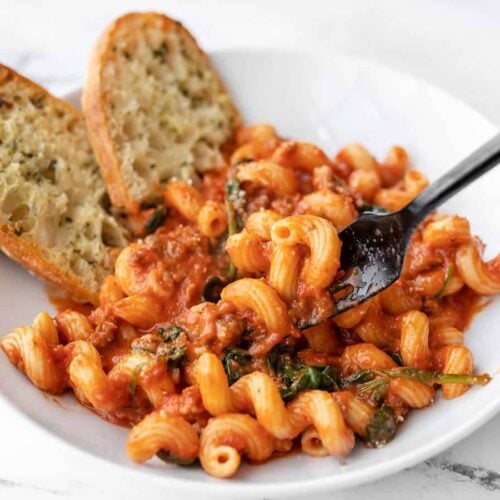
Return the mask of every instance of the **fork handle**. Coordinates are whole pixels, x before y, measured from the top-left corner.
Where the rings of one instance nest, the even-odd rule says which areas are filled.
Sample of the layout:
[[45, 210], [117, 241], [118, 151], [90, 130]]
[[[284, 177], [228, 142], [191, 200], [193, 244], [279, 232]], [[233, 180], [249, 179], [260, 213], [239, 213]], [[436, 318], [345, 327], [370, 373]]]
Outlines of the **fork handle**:
[[446, 201], [456, 193], [462, 189], [495, 166], [500, 162], [500, 134], [498, 134], [462, 161], [451, 170], [434, 182], [426, 189], [402, 211], [402, 215], [409, 216], [412, 221], [412, 225], [415, 226], [429, 214], [432, 210]]

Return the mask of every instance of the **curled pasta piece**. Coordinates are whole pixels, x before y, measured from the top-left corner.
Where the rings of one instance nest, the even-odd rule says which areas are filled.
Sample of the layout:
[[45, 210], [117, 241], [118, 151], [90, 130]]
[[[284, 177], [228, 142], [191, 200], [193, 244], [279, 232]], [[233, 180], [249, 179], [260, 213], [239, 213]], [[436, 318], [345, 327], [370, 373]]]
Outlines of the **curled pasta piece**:
[[164, 200], [166, 205], [176, 210], [186, 219], [191, 222], [196, 222], [199, 214], [205, 202], [203, 195], [194, 187], [184, 182], [173, 180], [166, 185], [164, 193]]
[[260, 187], [267, 189], [279, 196], [284, 196], [294, 194], [298, 188], [298, 182], [293, 170], [288, 169], [272, 161], [260, 160], [261, 161], [249, 162], [238, 165], [236, 176], [241, 183], [248, 182]]
[[99, 293], [99, 304], [102, 308], [107, 305], [113, 304], [126, 297], [117, 280], [114, 275], [108, 275], [104, 280], [100, 288]]
[[488, 295], [492, 295], [500, 292], [500, 271], [494, 272], [492, 267], [498, 262], [499, 256], [486, 264], [482, 261], [480, 253], [474, 243], [470, 242], [462, 245], [458, 248], [456, 256], [456, 266], [461, 277], [467, 285], [479, 294]]
[[410, 408], [422, 408], [428, 406], [432, 403], [434, 395], [434, 388], [419, 381], [406, 378], [396, 378], [390, 380], [388, 391], [399, 398]]
[[221, 293], [221, 298], [226, 301], [233, 303], [236, 308], [240, 310], [253, 310], [255, 313], [264, 323], [268, 332], [284, 335], [291, 331], [291, 323], [287, 313], [286, 307], [276, 291], [264, 281], [259, 279], [245, 278], [236, 281], [224, 287]]
[[300, 249], [294, 246], [278, 245], [274, 245], [272, 251], [268, 280], [271, 286], [286, 300], [290, 301], [296, 296], [300, 267], [299, 267], [302, 257]]
[[405, 174], [403, 182], [405, 190], [412, 199], [416, 198], [424, 189], [428, 186], [429, 182], [426, 176], [421, 172], [417, 170], [409, 169]]
[[129, 458], [135, 462], [143, 462], [151, 458], [161, 450], [165, 451], [179, 459], [187, 462], [195, 460], [198, 456], [199, 446], [199, 439], [196, 430], [187, 422], [181, 417], [156, 411], [146, 416], [143, 420], [134, 426], [129, 433], [127, 443], [127, 453]]
[[347, 424], [355, 433], [364, 438], [366, 437], [366, 428], [370, 421], [375, 411], [375, 409], [367, 402], [357, 397], [349, 391], [340, 391], [330, 394], [332, 396], [339, 406]]
[[394, 339], [389, 328], [386, 319], [381, 310], [380, 298], [377, 296], [370, 300], [369, 299], [368, 309], [360, 323], [358, 323], [354, 329], [355, 333], [366, 343], [372, 343], [381, 347], [392, 347], [394, 343]]
[[340, 347], [340, 343], [335, 333], [334, 325], [331, 319], [317, 325], [304, 330], [303, 331], [304, 336], [313, 350], [319, 352], [334, 353], [338, 351]]
[[54, 322], [54, 321], [46, 311], [42, 311], [33, 319], [32, 327], [39, 332], [42, 337], [44, 338], [48, 345], [55, 345], [60, 342], [59, 337], [58, 331]]
[[393, 359], [386, 353], [374, 345], [369, 343], [361, 343], [352, 345], [346, 347], [341, 357], [341, 370], [343, 375], [347, 376], [365, 369], [388, 369], [397, 367], [397, 365]]
[[403, 185], [403, 190], [396, 187], [388, 189], [380, 189], [374, 197], [374, 203], [383, 207], [391, 211], [397, 211], [401, 209], [411, 202], [415, 198], [427, 187], [428, 181], [424, 174], [416, 170], [408, 170], [404, 176]]
[[249, 215], [245, 224], [247, 231], [264, 241], [269, 241], [271, 238], [271, 228], [274, 223], [283, 218], [283, 216], [272, 210], [266, 210], [262, 209]]
[[287, 411], [276, 384], [270, 376], [259, 371], [255, 371], [241, 378], [231, 386], [232, 400], [236, 407], [239, 411], [250, 411], [254, 412], [259, 423], [273, 436], [280, 439], [292, 439], [300, 433], [301, 429], [301, 423], [291, 419]]
[[297, 207], [297, 213], [301, 213], [313, 215], [327, 219], [333, 223], [337, 231], [339, 232], [353, 222], [358, 214], [350, 197], [336, 193], [328, 189], [323, 189], [311, 193], [304, 196]]
[[345, 456], [350, 453], [354, 445], [354, 435], [351, 429], [346, 426], [342, 413], [338, 405], [328, 392], [315, 390], [300, 393], [288, 406], [288, 412], [295, 418], [301, 420], [301, 427], [312, 424], [317, 431], [321, 440], [323, 446], [328, 452], [328, 454], [340, 457]]
[[342, 148], [338, 153], [336, 159], [340, 163], [344, 163], [354, 170], [371, 170], [375, 169], [376, 164], [375, 160], [365, 147], [359, 144], [351, 144]]
[[391, 187], [402, 179], [406, 170], [409, 165], [409, 157], [407, 152], [402, 146], [393, 146], [389, 151], [384, 161], [381, 165], [377, 165], [377, 171], [382, 182], [382, 187]]
[[[466, 347], [462, 345], [450, 345], [443, 348], [443, 353], [444, 363], [442, 371], [447, 374], [471, 374], [473, 371], [473, 357], [471, 351]], [[470, 386], [467, 384], [461, 384], [450, 383], [446, 384], [442, 384], [442, 394], [445, 399], [453, 399], [459, 397], [468, 390]]]
[[382, 307], [384, 311], [392, 315], [399, 315], [414, 309], [419, 309], [422, 307], [423, 301], [422, 297], [415, 293], [410, 293], [403, 280], [399, 280], [389, 287], [382, 291], [379, 295]]
[[424, 297], [434, 297], [440, 293], [444, 286], [448, 273], [445, 268], [441, 267], [441, 268], [431, 270], [419, 273], [411, 282], [411, 285], [414, 292]]
[[329, 452], [323, 444], [319, 432], [315, 428], [311, 426], [304, 431], [301, 436], [301, 447], [304, 452], [312, 456], [319, 457], [324, 457], [329, 455]]
[[266, 140], [253, 140], [238, 147], [231, 156], [230, 160], [230, 164], [234, 166], [246, 161], [255, 161], [270, 158], [275, 150], [278, 146], [280, 141], [276, 138], [270, 138]]
[[381, 182], [378, 174], [375, 169], [356, 169], [349, 176], [349, 187], [361, 196], [365, 201], [371, 202], [381, 187]]
[[312, 183], [313, 189], [317, 191], [322, 190], [330, 190], [334, 187], [336, 182], [339, 180], [335, 178], [333, 170], [331, 165], [324, 165], [317, 167], [313, 170], [312, 179]]
[[267, 249], [264, 242], [256, 235], [245, 230], [227, 237], [225, 248], [235, 266], [239, 269], [245, 272], [266, 272], [269, 268], [270, 264]]
[[58, 342], [57, 333], [48, 313], [43, 312], [36, 317], [32, 327], [20, 327], [15, 329], [0, 340], [0, 345], [7, 355], [10, 361], [19, 369], [25, 373], [32, 383], [41, 389], [56, 394], [62, 392], [65, 386], [63, 368], [55, 361], [50, 347]]
[[333, 320], [337, 326], [342, 328], [349, 329], [353, 328], [360, 323], [368, 311], [370, 304], [369, 300], [362, 303], [334, 317]]
[[144, 354], [138, 354], [134, 353], [123, 357], [111, 370], [108, 374], [109, 378], [114, 379], [125, 379], [129, 381], [129, 388], [131, 387], [130, 383], [133, 383], [132, 387], [139, 386], [143, 389], [154, 408], [160, 409], [164, 394], [175, 392], [175, 386], [171, 377], [167, 369], [166, 362], [161, 359], [156, 359]]
[[287, 167], [294, 169], [300, 169], [312, 173], [315, 168], [324, 165], [330, 164], [329, 159], [321, 149], [314, 145], [307, 142], [285, 141], [273, 152], [272, 160], [281, 165]]
[[236, 144], [239, 146], [249, 142], [256, 141], [264, 142], [270, 140], [277, 139], [277, 135], [276, 130], [272, 125], [268, 124], [259, 124], [240, 128], [236, 134]]
[[114, 314], [118, 317], [123, 319], [134, 326], [144, 329], [150, 328], [155, 324], [161, 322], [164, 318], [161, 304], [151, 295], [136, 294], [119, 301], [113, 305]]
[[453, 245], [459, 245], [471, 241], [470, 224], [466, 218], [457, 216], [448, 216], [432, 222], [426, 225], [422, 232], [422, 241], [427, 245], [438, 247]]
[[[119, 286], [127, 295], [131, 296], [137, 294], [150, 294], [163, 299], [169, 298], [174, 292], [174, 284], [171, 275], [166, 268], [163, 260], [157, 249], [151, 248], [140, 242], [136, 242], [131, 244], [121, 251], [115, 263], [115, 277]], [[113, 302], [114, 306], [122, 300], [120, 299]]]
[[95, 409], [106, 412], [114, 412], [126, 403], [128, 396], [128, 381], [111, 378], [104, 372], [98, 351], [89, 343], [82, 340], [78, 340], [68, 344], [68, 349], [72, 354], [72, 358], [68, 368], [68, 374], [76, 396], [82, 403], [86, 404], [90, 403]]
[[464, 280], [461, 277], [457, 272], [453, 272], [450, 279], [449, 274], [446, 280], [448, 280], [445, 287], [441, 289], [439, 293], [443, 296], [447, 296], [455, 294], [463, 288], [465, 284]]
[[234, 412], [235, 408], [232, 402], [232, 398], [227, 379], [223, 366], [218, 357], [214, 354], [209, 352], [204, 352], [196, 362], [195, 371], [196, 381], [199, 387], [204, 407], [210, 414], [215, 416], [224, 414]]
[[167, 184], [164, 193], [164, 201], [167, 206], [175, 209], [186, 219], [191, 222], [196, 223], [202, 234], [209, 237], [215, 237], [220, 235], [226, 230], [227, 224], [227, 218], [224, 206], [220, 203], [213, 201], [206, 201], [203, 195], [194, 187], [184, 182], [173, 180]]
[[330, 221], [313, 215], [299, 215], [284, 218], [273, 225], [271, 232], [271, 237], [274, 244], [279, 245], [293, 245], [304, 244], [309, 248], [310, 254], [306, 259], [301, 272], [301, 276], [307, 284], [323, 288], [327, 287], [333, 280], [339, 268], [340, 258], [341, 242], [333, 225]]
[[223, 205], [220, 203], [212, 201], [207, 201], [202, 207], [197, 218], [197, 225], [203, 235], [210, 237], [216, 237], [221, 235], [227, 229], [227, 218], [226, 211]]
[[229, 413], [211, 419], [201, 433], [199, 457], [202, 467], [210, 474], [216, 477], [225, 478], [234, 475], [240, 464], [242, 453], [252, 462], [262, 462], [269, 458], [273, 451], [273, 439], [257, 421], [248, 415]]
[[401, 338], [400, 351], [401, 357], [405, 366], [426, 369], [429, 367], [430, 360], [429, 347], [429, 321], [426, 315], [419, 311], [414, 310], [403, 315], [401, 322]]
[[70, 310], [68, 309], [58, 314], [55, 319], [60, 336], [63, 343], [67, 343], [76, 340], [88, 340], [93, 332], [92, 327], [86, 316], [76, 311]]
[[463, 332], [454, 327], [450, 326], [444, 326], [431, 330], [429, 337], [429, 346], [434, 349], [448, 345], [459, 345], [463, 344], [464, 340], [464, 336]]

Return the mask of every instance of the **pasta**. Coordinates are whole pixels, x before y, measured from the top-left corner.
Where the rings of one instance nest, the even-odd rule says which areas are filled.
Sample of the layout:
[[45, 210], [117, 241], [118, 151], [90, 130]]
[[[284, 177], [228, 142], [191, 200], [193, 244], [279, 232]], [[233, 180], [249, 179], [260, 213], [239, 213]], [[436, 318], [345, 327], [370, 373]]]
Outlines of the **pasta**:
[[257, 235], [246, 230], [244, 230], [229, 237], [226, 242], [225, 249], [228, 253], [232, 261], [238, 269], [247, 272], [266, 272], [269, 268], [270, 264], [267, 249], [265, 245]]
[[275, 245], [294, 246], [303, 244], [308, 247], [310, 255], [305, 261], [301, 273], [305, 282], [323, 288], [332, 282], [340, 263], [340, 249], [341, 245], [334, 226], [327, 220], [317, 216], [306, 215], [292, 216], [280, 220], [273, 225], [271, 231], [271, 239]]
[[265, 188], [279, 196], [283, 196], [292, 194], [296, 192], [298, 188], [298, 182], [293, 170], [288, 169], [272, 161], [261, 160], [256, 162], [250, 162], [244, 163], [238, 166], [237, 175], [238, 180], [243, 183], [249, 183], [260, 187]]
[[[417, 196], [428, 183], [423, 174], [411, 168], [407, 151], [394, 145], [381, 163], [360, 144], [347, 145], [332, 160], [314, 144], [280, 139], [273, 125], [263, 124], [239, 129], [233, 149], [226, 151], [228, 166], [206, 173], [192, 184], [172, 178], [163, 194], [164, 205], [155, 209], [165, 217], [154, 232], [139, 227], [140, 238], [121, 251], [116, 260], [114, 273], [105, 279], [99, 292], [99, 307], [62, 309], [54, 318], [42, 311], [29, 326], [17, 327], [0, 339], [0, 345], [11, 362], [38, 388], [56, 395], [71, 389], [79, 402], [111, 422], [129, 427], [127, 454], [133, 462], [144, 462], [155, 457], [184, 466], [198, 460], [207, 473], [222, 479], [236, 475], [243, 460], [261, 464], [276, 453], [286, 454], [296, 445], [312, 457], [329, 456], [344, 460], [355, 446], [355, 434], [370, 447], [384, 446], [392, 439], [408, 411], [431, 405], [439, 388], [445, 400], [459, 397], [474, 384], [486, 384], [490, 376], [474, 374], [473, 354], [467, 347], [466, 330], [483, 297], [500, 293], [500, 258], [484, 261], [481, 246], [465, 217], [431, 214], [414, 233], [399, 279], [382, 293], [334, 317], [335, 301], [332, 285], [346, 273], [340, 266], [341, 240], [338, 234], [359, 215], [358, 211], [380, 209], [399, 210]], [[150, 217], [152, 208], [144, 208], [134, 215], [134, 225]]]
[[204, 469], [210, 474], [216, 477], [225, 478], [232, 476], [236, 471], [240, 464], [241, 459], [240, 455], [244, 454], [251, 462], [261, 462], [270, 457], [274, 449], [272, 437], [250, 416], [243, 414], [226, 414], [210, 420], [202, 432], [200, 442], [200, 461]]

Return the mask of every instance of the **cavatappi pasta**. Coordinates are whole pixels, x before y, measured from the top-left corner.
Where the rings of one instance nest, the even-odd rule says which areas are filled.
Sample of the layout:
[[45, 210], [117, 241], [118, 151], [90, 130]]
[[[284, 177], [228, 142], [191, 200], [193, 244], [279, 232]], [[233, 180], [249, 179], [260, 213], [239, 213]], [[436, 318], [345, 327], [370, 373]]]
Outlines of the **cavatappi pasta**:
[[464, 333], [483, 296], [500, 293], [500, 257], [485, 263], [482, 242], [472, 236], [468, 221], [464, 217], [433, 214], [416, 230], [406, 258], [401, 278], [381, 294], [331, 319], [335, 304], [328, 287], [342, 276], [340, 232], [364, 210], [398, 210], [415, 198], [428, 184], [423, 174], [411, 168], [407, 152], [396, 145], [380, 163], [362, 145], [348, 145], [332, 158], [313, 144], [281, 140], [271, 125], [259, 125], [240, 129], [226, 169], [212, 170], [192, 184], [173, 179], [166, 188], [162, 206], [142, 209], [130, 217], [140, 237], [121, 252], [116, 261], [114, 274], [106, 278], [100, 290], [100, 305], [89, 314], [67, 308], [52, 318], [42, 311], [30, 325], [12, 330], [0, 342], [9, 359], [38, 387], [55, 395], [71, 389], [81, 403], [113, 423], [131, 427], [126, 448], [131, 461], [143, 462], [155, 457], [185, 466], [197, 460], [209, 474], [223, 479], [236, 473], [243, 458], [256, 464], [297, 447], [312, 456], [346, 457], [355, 445], [355, 436], [373, 448], [389, 443], [410, 409], [430, 406], [439, 388], [444, 399], [458, 398], [474, 384], [487, 383], [488, 375], [473, 375], [473, 358]]

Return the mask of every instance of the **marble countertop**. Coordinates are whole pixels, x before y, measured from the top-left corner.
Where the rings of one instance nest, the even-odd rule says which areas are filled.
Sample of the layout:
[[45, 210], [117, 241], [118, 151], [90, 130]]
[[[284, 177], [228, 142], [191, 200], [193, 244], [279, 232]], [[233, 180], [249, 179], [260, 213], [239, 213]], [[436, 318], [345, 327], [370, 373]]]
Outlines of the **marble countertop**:
[[[495, 0], [349, 0], [316, 0], [302, 1], [238, 0], [100, 1], [70, 2], [62, 0], [2, 0], [0, 20], [0, 61], [23, 73], [61, 95], [81, 84], [90, 47], [100, 32], [112, 18], [128, 10], [168, 10], [168, 14], [181, 20], [196, 34], [203, 47], [210, 50], [232, 46], [259, 47], [305, 47], [319, 43], [328, 49], [378, 61], [427, 80], [463, 100], [500, 125], [500, 59], [496, 53], [500, 44], [500, 3]], [[105, 499], [136, 500], [140, 498], [177, 498], [176, 492], [130, 477], [125, 470], [95, 459], [69, 447], [41, 430], [0, 401], [0, 500], [69, 498], [74, 499]], [[470, 437], [441, 455], [410, 469], [369, 485], [335, 493], [337, 500], [417, 498], [459, 500], [467, 498], [491, 500], [500, 498], [500, 414]]]

